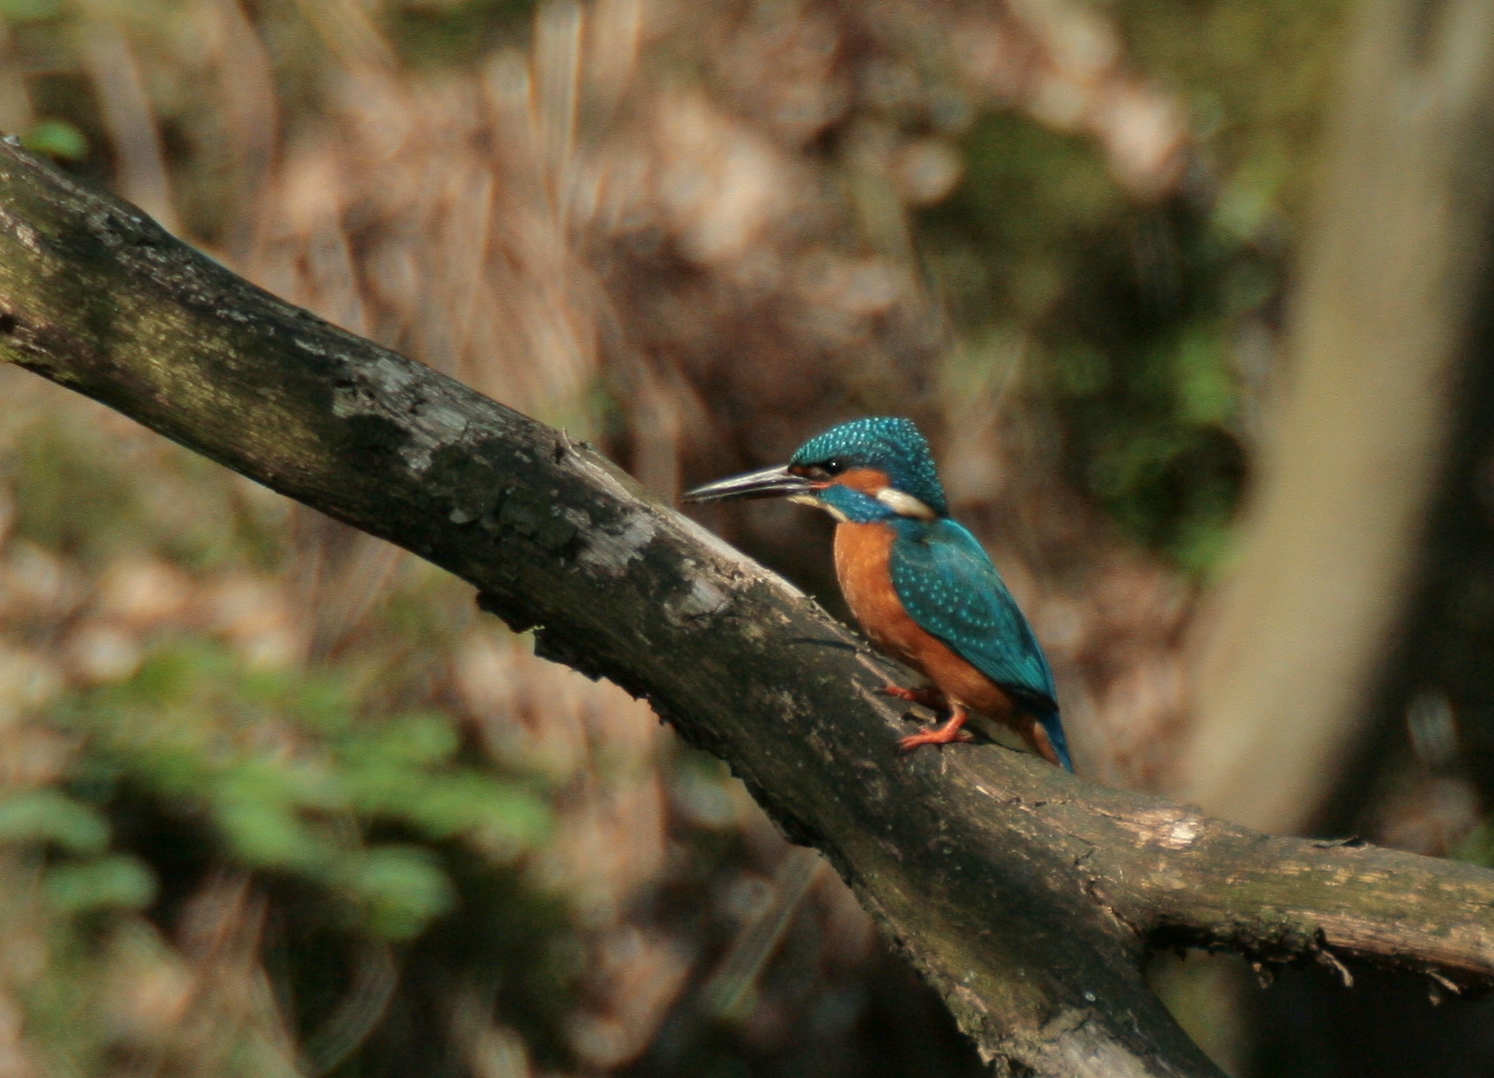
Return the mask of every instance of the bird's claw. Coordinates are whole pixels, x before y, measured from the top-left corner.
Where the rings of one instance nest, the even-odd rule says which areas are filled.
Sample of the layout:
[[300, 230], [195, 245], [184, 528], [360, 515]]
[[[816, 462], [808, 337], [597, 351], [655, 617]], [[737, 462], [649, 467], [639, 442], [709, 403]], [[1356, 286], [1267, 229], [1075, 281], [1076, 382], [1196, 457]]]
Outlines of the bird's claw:
[[958, 742], [968, 742], [976, 740], [969, 731], [961, 729], [945, 733], [943, 728], [928, 730], [902, 738], [899, 742], [899, 750], [905, 753], [929, 744], [943, 745]]
[[969, 713], [963, 705], [956, 704], [951, 707], [952, 714], [948, 721], [933, 729], [926, 729], [917, 734], [902, 738], [899, 743], [899, 747], [902, 752], [909, 752], [925, 744], [947, 744], [958, 741], [972, 741], [975, 737], [964, 727]]
[[921, 705], [933, 711], [947, 710], [948, 704], [945, 694], [935, 687], [929, 686], [914, 689], [910, 689], [895, 685], [889, 685], [877, 691], [882, 695]]

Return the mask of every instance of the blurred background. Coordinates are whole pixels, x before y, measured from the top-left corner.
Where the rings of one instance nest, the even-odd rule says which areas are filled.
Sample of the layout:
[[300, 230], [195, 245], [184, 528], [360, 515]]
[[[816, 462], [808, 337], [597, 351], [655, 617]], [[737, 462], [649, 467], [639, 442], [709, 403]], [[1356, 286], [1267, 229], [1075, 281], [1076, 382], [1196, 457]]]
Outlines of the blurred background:
[[[954, 509], [991, 549], [1052, 657], [1080, 773], [1111, 785], [1178, 794], [1248, 822], [1488, 862], [1494, 841], [1486, 816], [1494, 770], [1494, 500], [1483, 367], [1455, 367], [1466, 389], [1442, 416], [1449, 461], [1420, 477], [1413, 528], [1383, 535], [1404, 569], [1362, 586], [1389, 595], [1346, 704], [1327, 718], [1333, 759], [1266, 816], [1211, 782], [1208, 761], [1210, 655], [1248, 655], [1219, 584], [1251, 566], [1249, 508], [1290, 382], [1290, 312], [1322, 140], [1350, 35], [1346, 0], [696, 0], [0, 0], [0, 126], [75, 174], [112, 188], [256, 283], [606, 449], [664, 501], [688, 484], [776, 461], [833, 421], [873, 412], [913, 415], [934, 441]], [[975, 1054], [815, 853], [787, 845], [719, 762], [681, 747], [642, 703], [533, 656], [530, 641], [475, 611], [471, 588], [401, 552], [303, 509], [30, 374], [0, 366], [0, 1075], [629, 1076], [979, 1075]], [[1184, 1023], [1234, 1076], [1494, 1074], [1494, 1008], [1409, 975], [1259, 969], [1228, 957], [1161, 955], [1151, 975]], [[702, 513], [705, 522], [839, 611], [820, 515], [765, 503]], [[1264, 789], [1298, 746], [1261, 719], [1265, 746], [1230, 751]]]

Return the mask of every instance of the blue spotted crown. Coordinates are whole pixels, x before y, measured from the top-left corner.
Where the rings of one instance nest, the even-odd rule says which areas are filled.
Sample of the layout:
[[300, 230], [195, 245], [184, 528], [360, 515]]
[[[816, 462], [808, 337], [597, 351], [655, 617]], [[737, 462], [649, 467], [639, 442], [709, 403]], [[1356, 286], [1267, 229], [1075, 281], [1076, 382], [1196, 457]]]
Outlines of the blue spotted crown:
[[829, 462], [838, 462], [846, 468], [874, 468], [886, 473], [892, 486], [918, 499], [940, 516], [948, 516], [947, 504], [928, 442], [910, 419], [898, 417], [868, 417], [840, 424], [811, 439], [797, 450], [790, 462], [790, 466], [822, 466]]

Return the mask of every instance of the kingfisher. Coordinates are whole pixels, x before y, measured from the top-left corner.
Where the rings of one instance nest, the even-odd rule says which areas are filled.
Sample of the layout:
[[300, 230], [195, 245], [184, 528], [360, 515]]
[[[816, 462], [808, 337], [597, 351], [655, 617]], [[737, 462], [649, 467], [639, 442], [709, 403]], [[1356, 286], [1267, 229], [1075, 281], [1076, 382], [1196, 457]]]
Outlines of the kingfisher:
[[949, 713], [946, 722], [900, 740], [901, 750], [973, 740], [965, 726], [973, 714], [1007, 725], [1049, 762], [1072, 771], [1050, 666], [1034, 633], [980, 542], [950, 515], [928, 442], [909, 418], [869, 417], [843, 423], [807, 441], [786, 464], [712, 482], [684, 493], [686, 502], [779, 497], [825, 510], [835, 519], [834, 558], [838, 583], [852, 613], [875, 646], [923, 675], [930, 685], [914, 689], [888, 685], [883, 693]]

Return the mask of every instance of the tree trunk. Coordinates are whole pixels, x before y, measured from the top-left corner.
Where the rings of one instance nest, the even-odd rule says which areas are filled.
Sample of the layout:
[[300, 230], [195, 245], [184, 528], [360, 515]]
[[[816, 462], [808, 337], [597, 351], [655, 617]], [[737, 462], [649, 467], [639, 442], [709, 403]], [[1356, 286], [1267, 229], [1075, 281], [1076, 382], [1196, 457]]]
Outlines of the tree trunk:
[[1179, 794], [1225, 817], [1275, 832], [1292, 833], [1311, 827], [1353, 762], [1372, 722], [1398, 716], [1413, 685], [1387, 682], [1413, 603], [1424, 536], [1445, 472], [1467, 372], [1490, 359], [1473, 338], [1488, 321], [1489, 240], [1494, 231], [1494, 4], [1486, 0], [1374, 0], [1360, 9], [1344, 92], [1330, 119], [1328, 151], [1289, 335], [1290, 381], [1266, 449], [1240, 560], [1214, 602], [1199, 644], [1194, 735], [1179, 768]]

